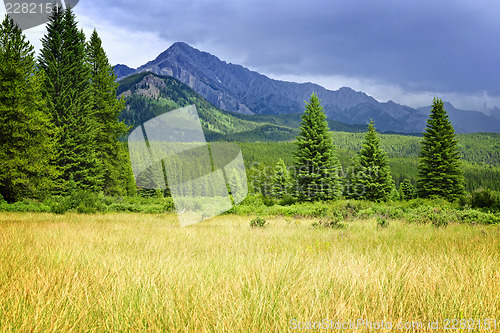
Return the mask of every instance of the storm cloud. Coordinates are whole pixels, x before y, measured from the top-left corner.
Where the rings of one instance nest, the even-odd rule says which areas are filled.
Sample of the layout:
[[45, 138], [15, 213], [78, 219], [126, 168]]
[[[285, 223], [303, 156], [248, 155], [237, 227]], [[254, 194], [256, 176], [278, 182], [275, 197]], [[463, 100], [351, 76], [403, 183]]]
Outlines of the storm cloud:
[[[480, 108], [500, 106], [500, 44], [497, 39], [500, 34], [500, 2], [493, 0], [442, 0], [438, 1], [418, 0], [327, 0], [289, 1], [277, 0], [171, 0], [167, 1], [151, 0], [136, 1], [124, 0], [96, 1], [84, 0], [76, 8], [78, 19], [88, 29], [94, 24], [102, 36], [112, 62], [138, 66], [152, 59], [173, 42], [182, 41], [229, 62], [238, 63], [272, 77], [316, 80], [332, 89], [339, 85], [354, 85], [354, 89], [364, 90], [380, 99], [390, 98], [389, 94], [395, 94], [393, 100], [420, 104], [418, 96], [427, 97], [437, 93], [462, 100], [462, 104]], [[138, 41], [131, 40], [127, 48], [127, 37]]]

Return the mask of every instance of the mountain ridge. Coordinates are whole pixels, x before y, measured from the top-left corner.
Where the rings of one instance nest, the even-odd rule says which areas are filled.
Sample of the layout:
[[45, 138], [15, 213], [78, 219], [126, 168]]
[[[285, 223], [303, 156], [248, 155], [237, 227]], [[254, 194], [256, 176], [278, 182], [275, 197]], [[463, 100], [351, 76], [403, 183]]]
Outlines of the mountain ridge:
[[[428, 113], [390, 101], [382, 103], [363, 92], [358, 92], [346, 86], [334, 91], [313, 83], [298, 83], [275, 80], [239, 65], [226, 62], [209, 53], [198, 50], [182, 42], [177, 42], [152, 60], [137, 68], [133, 73], [150, 72], [173, 77], [186, 84], [202, 96], [209, 102], [223, 110], [249, 115], [284, 114], [302, 113], [306, 102], [312, 93], [317, 93], [322, 103], [326, 115], [330, 119], [348, 124], [367, 124], [372, 118], [380, 131], [388, 131], [412, 133], [421, 133], [425, 128]], [[481, 117], [472, 127], [470, 120], [473, 115], [461, 112], [462, 117], [449, 117], [460, 132], [472, 132], [484, 129], [500, 131], [500, 121], [492, 117], [488, 118]], [[132, 69], [121, 66], [117, 69], [117, 76], [121, 78], [120, 74], [125, 74]]]
[[[244, 142], [259, 141], [263, 142], [270, 141], [293, 141], [298, 134], [301, 118], [301, 114], [275, 115], [247, 115], [229, 112], [220, 109], [208, 102], [196, 92], [180, 81], [170, 76], [164, 76], [149, 72], [143, 72], [131, 75], [120, 81], [117, 91], [118, 98], [124, 98], [126, 107], [121, 113], [119, 119], [132, 128], [132, 129], [166, 112], [192, 104], [196, 105], [207, 141], [235, 141]], [[366, 130], [366, 126], [352, 126], [329, 120], [329, 125], [332, 130], [336, 130], [352, 132], [362, 132]]]

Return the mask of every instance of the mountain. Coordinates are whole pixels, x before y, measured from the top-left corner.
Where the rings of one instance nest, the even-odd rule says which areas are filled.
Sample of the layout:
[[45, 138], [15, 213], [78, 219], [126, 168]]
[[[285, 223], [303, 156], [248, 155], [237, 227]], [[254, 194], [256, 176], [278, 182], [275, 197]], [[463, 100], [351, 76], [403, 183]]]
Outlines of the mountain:
[[[312, 83], [297, 83], [274, 80], [241, 66], [225, 62], [213, 55], [198, 50], [182, 42], [174, 44], [155, 59], [136, 69], [134, 73], [150, 72], [162, 75], [171, 76], [186, 84], [202, 96], [209, 102], [224, 110], [247, 115], [275, 115], [303, 113], [305, 104], [313, 92], [318, 94], [326, 114], [329, 119], [349, 124], [367, 124], [370, 119], [374, 120], [378, 130], [383, 131], [414, 133], [420, 133], [424, 130], [428, 114], [415, 109], [392, 102], [381, 103], [362, 92], [358, 92], [346, 87], [333, 91]], [[120, 67], [116, 69], [119, 78], [126, 76], [126, 72]], [[476, 126], [470, 127], [466, 126], [462, 129], [467, 132], [476, 131]]]
[[[484, 132], [500, 132], [500, 119], [490, 116], [478, 111], [473, 111], [456, 109], [450, 102], [444, 102], [444, 108], [447, 112], [456, 132], [459, 133]], [[427, 107], [421, 107], [416, 109], [424, 115], [429, 115], [432, 108], [432, 105]]]
[[[258, 115], [252, 116], [229, 112], [220, 109], [210, 103], [189, 87], [173, 77], [160, 75], [149, 72], [144, 72], [131, 75], [119, 81], [119, 86], [117, 90], [118, 97], [123, 97], [127, 106], [120, 115], [120, 119], [133, 128], [163, 113], [192, 104], [196, 105], [207, 141], [237, 141], [241, 142], [264, 141], [284, 141], [293, 140], [298, 134], [301, 119], [300, 114], [278, 115]], [[365, 130], [365, 126], [353, 126], [329, 120], [330, 129], [352, 132], [361, 132]]]
[[120, 81], [117, 91], [118, 97], [123, 97], [126, 103], [126, 108], [120, 115], [120, 119], [130, 126], [135, 127], [159, 115], [169, 111], [189, 105], [195, 104], [202, 122], [203, 129], [210, 133], [218, 133], [222, 134], [246, 131], [256, 129], [260, 124], [252, 121], [239, 119], [230, 115], [211, 104], [189, 87], [173, 77], [160, 76], [149, 72], [144, 72], [131, 75]]
[[114, 66], [114, 70], [115, 74], [118, 78], [122, 78], [130, 75], [135, 73], [136, 71], [136, 70], [127, 66], [122, 64], [119, 64]]
[[311, 82], [301, 84], [274, 80], [238, 65], [227, 63], [208, 53], [197, 50], [186, 44], [178, 42], [174, 44], [155, 59], [136, 69], [136, 73], [145, 72], [151, 72], [176, 78], [196, 91], [208, 101], [224, 110], [245, 114], [286, 114], [303, 113], [305, 103], [315, 91], [321, 99], [327, 118], [349, 124], [366, 124], [371, 118], [375, 121], [378, 129], [382, 131], [420, 132], [425, 124], [425, 117], [413, 109], [393, 103], [380, 103], [364, 93], [345, 87], [333, 92]]

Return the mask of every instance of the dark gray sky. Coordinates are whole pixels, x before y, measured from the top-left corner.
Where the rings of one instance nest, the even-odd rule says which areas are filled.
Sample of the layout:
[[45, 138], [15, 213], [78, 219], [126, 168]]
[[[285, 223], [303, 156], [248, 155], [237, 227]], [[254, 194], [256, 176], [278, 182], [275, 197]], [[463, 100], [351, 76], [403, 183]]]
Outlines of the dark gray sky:
[[[183, 41], [201, 50], [209, 52], [228, 62], [238, 63], [274, 78], [299, 82], [312, 81], [333, 90], [345, 85], [366, 92], [381, 101], [392, 100], [415, 107], [431, 104], [433, 95], [454, 103], [457, 107], [484, 110], [500, 105], [500, 0], [335, 0], [251, 0], [81, 0], [75, 10], [81, 25], [88, 34], [95, 26], [101, 36], [111, 62], [137, 67], [151, 60], [176, 41]], [[38, 39], [44, 34], [44, 26], [25, 31], [38, 48]]]

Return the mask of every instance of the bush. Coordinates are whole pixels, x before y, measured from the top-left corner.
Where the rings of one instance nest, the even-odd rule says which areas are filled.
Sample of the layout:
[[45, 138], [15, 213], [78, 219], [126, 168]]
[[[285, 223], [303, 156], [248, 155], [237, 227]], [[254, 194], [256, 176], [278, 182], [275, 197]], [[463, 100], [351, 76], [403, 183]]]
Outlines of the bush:
[[486, 209], [494, 211], [500, 211], [500, 193], [498, 192], [492, 191], [488, 189], [484, 189], [482, 190], [473, 192], [470, 197], [470, 203], [471, 207], [476, 208]]
[[82, 190], [78, 189], [79, 190], [73, 190], [69, 196], [63, 197], [59, 197], [59, 200], [51, 203], [52, 207], [52, 212], [59, 214], [63, 214], [68, 211], [75, 211], [79, 213], [86, 214], [93, 214], [98, 212], [102, 212], [106, 210], [106, 206], [101, 198], [101, 201], [97, 193]]
[[279, 205], [284, 206], [288, 206], [293, 204], [296, 203], [297, 200], [293, 197], [287, 194], [285, 194], [278, 202]]
[[500, 224], [500, 217], [498, 214], [486, 213], [481, 211], [470, 209], [465, 210], [456, 212], [457, 220], [462, 223], [479, 224]]
[[263, 196], [262, 199], [263, 204], [266, 206], [271, 207], [269, 206], [274, 206], [275, 204], [275, 202], [273, 198], [269, 196]]
[[347, 228], [347, 224], [343, 222], [343, 220], [342, 216], [336, 215], [332, 215], [313, 223], [312, 226], [317, 228], [320, 227], [327, 228], [342, 229]]
[[264, 227], [266, 225], [267, 221], [263, 218], [258, 216], [250, 221], [250, 226], [253, 227]]
[[380, 217], [377, 217], [376, 221], [377, 223], [377, 227], [381, 228], [385, 228], [389, 226], [389, 222], [385, 219]]
[[0, 211], [13, 212], [32, 212], [36, 213], [47, 212], [51, 212], [51, 208], [47, 205], [36, 200], [30, 199], [24, 199], [21, 201], [15, 202], [10, 204], [5, 201], [1, 202], [0, 200]]

